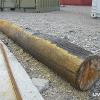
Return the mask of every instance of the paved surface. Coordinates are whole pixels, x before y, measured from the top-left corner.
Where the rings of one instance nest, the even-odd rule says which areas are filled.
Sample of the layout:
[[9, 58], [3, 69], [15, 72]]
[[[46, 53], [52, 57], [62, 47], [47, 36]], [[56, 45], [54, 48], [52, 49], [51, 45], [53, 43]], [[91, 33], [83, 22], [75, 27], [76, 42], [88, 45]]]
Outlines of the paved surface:
[[[60, 13], [59, 11], [48, 13], [26, 13], [6, 12], [0, 12], [0, 18], [7, 19], [31, 31], [35, 32], [39, 32], [47, 34], [57, 35], [61, 37], [66, 37], [72, 42], [94, 53], [95, 54], [100, 54], [100, 19], [92, 19], [90, 16], [91, 8], [89, 7], [83, 7], [77, 6], [79, 7], [71, 6], [65, 6], [67, 7], [62, 7]], [[98, 97], [94, 98], [92, 95], [93, 92], [97, 92], [100, 91], [100, 83], [99, 81], [94, 85], [92, 89], [86, 92], [82, 92], [78, 91], [72, 87], [71, 88], [70, 84], [65, 81], [60, 77], [54, 73], [46, 66], [39, 62], [35, 59], [33, 58], [21, 48], [12, 41], [2, 34], [0, 34], [0, 39], [4, 41], [5, 43], [14, 54], [24, 67], [29, 74], [29, 75], [32, 79], [33, 76], [37, 78], [42, 78], [50, 80], [50, 88], [42, 93], [42, 94], [45, 99], [46, 100], [98, 100]]]

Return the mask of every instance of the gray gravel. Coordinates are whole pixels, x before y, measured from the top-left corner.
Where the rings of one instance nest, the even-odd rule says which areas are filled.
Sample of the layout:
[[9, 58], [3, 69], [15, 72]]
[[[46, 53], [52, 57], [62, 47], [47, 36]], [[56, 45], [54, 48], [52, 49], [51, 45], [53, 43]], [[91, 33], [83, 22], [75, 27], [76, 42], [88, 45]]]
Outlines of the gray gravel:
[[[92, 19], [90, 16], [91, 8], [89, 7], [85, 7], [77, 6], [79, 7], [71, 6], [65, 6], [67, 7], [62, 7], [60, 13], [59, 11], [48, 13], [29, 13], [9, 12], [0, 12], [0, 18], [5, 19], [7, 19], [13, 22], [14, 22], [22, 27], [34, 32], [39, 32], [47, 34], [57, 35], [61, 37], [67, 37], [71, 42], [76, 44], [94, 53], [95, 54], [100, 54], [100, 19]], [[30, 55], [23, 50], [22, 48], [17, 45], [12, 41], [2, 34], [0, 34], [0, 38], [9, 48], [14, 54], [20, 62], [24, 67], [31, 78], [34, 77], [38, 78], [42, 78], [50, 80], [50, 88], [42, 93], [42, 94], [45, 99], [46, 100], [96, 100], [100, 99], [97, 97], [93, 97], [92, 93], [97, 92], [100, 90], [100, 81], [96, 82], [92, 89], [86, 92], [82, 92], [78, 91], [72, 87], [71, 88], [70, 84], [65, 81], [60, 77], [51, 71], [48, 67], [43, 64], [39, 62]]]

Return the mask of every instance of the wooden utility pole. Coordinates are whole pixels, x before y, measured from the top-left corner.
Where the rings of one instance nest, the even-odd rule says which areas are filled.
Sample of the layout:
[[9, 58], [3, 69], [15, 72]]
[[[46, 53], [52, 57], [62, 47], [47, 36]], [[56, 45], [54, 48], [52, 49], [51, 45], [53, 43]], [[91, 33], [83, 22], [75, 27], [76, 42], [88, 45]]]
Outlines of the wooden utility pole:
[[83, 90], [81, 91], [88, 90], [100, 76], [100, 57], [96, 55], [94, 55], [90, 52], [83, 49], [71, 43], [65, 39], [58, 38], [47, 35], [41, 34], [42, 33], [36, 34], [34, 34], [23, 30], [23, 29], [12, 23], [4, 20], [0, 20], [0, 31], [7, 35], [7, 36], [13, 40], [17, 43], [27, 51], [39, 60], [45, 64], [49, 67], [51, 68], [56, 72], [62, 76], [75, 87], [78, 89]]

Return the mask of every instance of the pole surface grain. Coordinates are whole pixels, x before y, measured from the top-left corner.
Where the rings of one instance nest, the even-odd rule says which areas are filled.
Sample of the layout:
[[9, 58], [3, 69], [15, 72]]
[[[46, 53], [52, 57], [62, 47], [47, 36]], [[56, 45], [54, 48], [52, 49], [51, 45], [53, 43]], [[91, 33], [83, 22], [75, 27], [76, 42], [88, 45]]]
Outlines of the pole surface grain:
[[30, 32], [28, 32], [24, 30], [16, 25], [8, 21], [4, 20], [0, 20], [0, 31], [5, 34], [10, 38], [17, 43], [27, 51], [40, 61], [47, 65], [47, 66], [51, 68], [56, 72], [62, 76], [75, 87], [83, 91], [86, 90], [88, 90], [100, 76], [100, 58], [98, 55], [94, 55], [90, 52], [76, 45], [71, 43], [66, 39], [54, 36], [43, 34], [41, 33], [37, 34]]

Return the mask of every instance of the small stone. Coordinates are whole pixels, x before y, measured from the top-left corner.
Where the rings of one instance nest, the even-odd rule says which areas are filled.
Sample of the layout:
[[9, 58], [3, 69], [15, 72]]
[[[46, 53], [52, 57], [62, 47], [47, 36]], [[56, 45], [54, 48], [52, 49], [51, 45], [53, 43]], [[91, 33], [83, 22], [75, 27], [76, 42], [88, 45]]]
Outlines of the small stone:
[[40, 93], [41, 93], [49, 88], [49, 80], [42, 79], [38, 78], [32, 78], [32, 80], [33, 84], [37, 87]]

